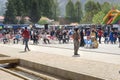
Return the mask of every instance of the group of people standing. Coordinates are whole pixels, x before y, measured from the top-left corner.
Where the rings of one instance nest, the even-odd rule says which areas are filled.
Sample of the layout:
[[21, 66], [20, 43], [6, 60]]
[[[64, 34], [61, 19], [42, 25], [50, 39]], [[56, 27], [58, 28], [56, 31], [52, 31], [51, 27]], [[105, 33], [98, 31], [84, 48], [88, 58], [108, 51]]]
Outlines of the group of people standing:
[[[79, 28], [76, 28], [74, 29], [74, 32], [72, 37], [73, 37], [73, 42], [74, 42], [74, 55], [80, 55], [78, 54], [79, 47], [83, 47], [88, 44], [85, 42], [84, 36], [85, 36], [85, 33], [84, 32], [83, 29], [80, 30]], [[91, 40], [96, 41], [96, 34], [95, 34], [95, 31], [93, 30], [91, 32], [87, 32], [86, 36], [87, 35], [87, 39], [86, 40], [89, 41], [89, 39], [91, 39]], [[90, 38], [88, 39], [88, 38]], [[95, 45], [95, 43], [94, 44]], [[92, 43], [92, 42], [91, 43]], [[95, 48], [95, 47], [94, 47]]]
[[[87, 44], [87, 47], [96, 48], [98, 48], [98, 43], [101, 44], [102, 42], [101, 43], [101, 38], [104, 37], [104, 43], [107, 43], [116, 44], [117, 38], [119, 42], [119, 48], [120, 46], [120, 32], [119, 32], [116, 30], [111, 30], [109, 34], [107, 30], [102, 30], [102, 28], [100, 28], [97, 30], [94, 28], [86, 29], [86, 30], [82, 28], [81, 29], [77, 28], [74, 28], [74, 30], [70, 29], [60, 29], [52, 30], [48, 30], [40, 29], [42, 30], [36, 29], [30, 29], [28, 30], [26, 26], [25, 29], [18, 30], [17, 33], [14, 34], [13, 44], [14, 42], [14, 44], [19, 42], [21, 37], [23, 41], [23, 44], [25, 44], [25, 48], [24, 51], [30, 51], [29, 47], [28, 46], [28, 41], [31, 40], [32, 40], [34, 45], [39, 44], [39, 39], [42, 39], [45, 44], [51, 44], [50, 39], [53, 40], [58, 40], [60, 44], [63, 43], [63, 44], [68, 43], [69, 43], [69, 41], [72, 37], [74, 44], [74, 54], [77, 55], [78, 55], [78, 51], [79, 47], [86, 47]], [[7, 40], [9, 43], [9, 40], [11, 32], [3, 34], [3, 41], [5, 44]], [[86, 36], [86, 40], [85, 38]]]
[[[109, 44], [107, 43], [116, 44], [116, 43], [118, 39], [119, 47], [120, 49], [120, 32], [118, 30], [114, 29], [111, 30], [109, 34], [107, 30], [102, 30], [102, 28], [100, 28], [97, 30], [94, 28], [88, 29], [85, 31], [84, 32], [82, 28], [81, 31], [79, 28], [75, 28], [74, 31], [73, 37], [74, 43], [74, 55], [78, 55], [79, 46], [80, 47], [86, 47], [84, 46], [91, 48], [98, 48], [98, 45], [102, 43], [101, 40], [102, 36], [104, 39], [104, 43], [107, 44], [105, 43]], [[86, 36], [86, 39], [84, 39], [84, 36]]]
[[21, 29], [20, 31], [18, 30], [17, 32], [13, 32], [13, 30], [11, 31], [7, 31], [9, 30], [3, 31], [3, 33], [1, 35], [0, 39], [2, 40], [4, 44], [12, 42], [10, 41], [13, 40], [13, 43], [16, 44], [17, 43], [18, 44], [20, 40], [21, 37], [23, 41], [23, 43], [25, 46], [24, 51], [27, 52], [25, 51], [30, 51], [28, 44], [28, 42], [30, 38], [30, 33], [28, 29], [27, 28], [26, 26], [25, 29]]

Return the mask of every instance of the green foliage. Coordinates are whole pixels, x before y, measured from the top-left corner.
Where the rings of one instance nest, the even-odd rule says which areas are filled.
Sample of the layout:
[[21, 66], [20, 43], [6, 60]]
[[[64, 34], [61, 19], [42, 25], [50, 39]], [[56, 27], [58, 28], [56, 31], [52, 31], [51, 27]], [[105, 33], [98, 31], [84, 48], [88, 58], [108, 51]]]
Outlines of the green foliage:
[[101, 12], [101, 6], [98, 1], [96, 4], [94, 1], [88, 1], [85, 5], [85, 16], [83, 18], [81, 23], [92, 23], [92, 22], [94, 15], [96, 15], [100, 10]]
[[77, 1], [75, 5], [75, 18], [76, 22], [80, 23], [78, 22], [81, 21], [82, 17], [83, 17], [82, 6], [80, 2], [81, 1]]
[[24, 12], [24, 6], [21, 0], [13, 0], [13, 3], [15, 7], [14, 7], [16, 11], [17, 15], [17, 16], [21, 16], [24, 15], [25, 10]]
[[16, 13], [17, 14], [15, 9], [14, 6], [13, 2], [12, 1], [14, 0], [8, 0], [6, 13], [5, 16], [4, 23], [10, 24], [14, 24], [17, 23], [16, 17]]
[[85, 5], [85, 12], [97, 11], [98, 9], [98, 8], [97, 4], [93, 1], [88, 1]]
[[97, 10], [99, 11], [103, 10], [101, 9], [101, 5], [98, 1], [96, 4], [97, 6]]
[[[30, 17], [31, 22], [36, 23], [38, 22], [41, 17], [41, 16], [45, 16], [51, 19], [57, 20], [58, 17], [60, 13], [59, 6], [57, 5], [59, 5], [57, 1], [59, 0], [8, 0], [7, 7], [5, 14], [5, 23], [13, 24], [14, 23], [24, 23], [24, 17], [26, 16]], [[88, 23], [93, 23], [91, 22], [97, 23], [101, 22], [103, 14], [107, 14], [108, 12], [112, 7], [112, 6], [116, 8], [120, 9], [119, 3], [118, 5], [116, 4], [117, 5], [112, 5], [108, 2], [103, 2], [105, 3], [101, 4], [98, 2], [94, 2], [94, 0], [90, 0], [84, 5], [85, 7], [85, 11], [84, 16], [83, 18], [82, 6], [80, 1], [79, 0], [74, 4], [72, 1], [74, 0], [68, 0], [68, 2], [66, 6], [66, 17], [65, 15], [66, 19], [67, 19], [71, 22], [75, 22]], [[21, 21], [17, 21], [16, 18], [18, 16], [22, 18]], [[40, 22], [42, 23], [46, 22], [44, 21]]]
[[33, 0], [21, 0], [21, 1], [23, 4], [24, 8], [24, 12], [25, 16], [28, 16], [31, 10]]
[[101, 7], [102, 7], [102, 10], [106, 15], [112, 7], [112, 4], [111, 6], [109, 2], [104, 2]]
[[51, 0], [52, 6], [51, 10], [52, 8], [52, 17], [55, 21], [58, 20], [58, 16], [60, 15], [59, 5], [57, 1], [58, 0], [53, 0], [53, 3]]
[[[57, 0], [55, 3], [55, 0], [8, 0], [8, 5], [11, 6], [6, 8], [8, 9], [7, 10], [5, 14], [5, 15], [7, 15], [4, 17], [8, 18], [7, 17], [6, 17], [8, 14], [10, 16], [8, 16], [9, 17], [13, 15], [14, 17], [18, 16], [20, 16], [22, 18], [26, 17], [24, 16], [29, 16], [31, 20], [31, 22], [36, 23], [38, 22], [41, 17], [41, 16], [45, 16], [49, 18], [53, 18], [56, 19], [58, 15], [58, 12], [56, 12], [60, 9], [58, 9]], [[18, 22], [22, 22], [25, 20], [21, 19], [21, 20], [23, 20]], [[8, 19], [4, 20], [9, 22], [10, 20], [9, 21]], [[10, 7], [12, 7], [12, 11], [11, 12], [11, 8]], [[16, 18], [12, 18], [14, 19]], [[12, 12], [12, 15], [11, 14]]]
[[66, 6], [66, 17], [69, 21], [70, 19], [70, 22], [74, 22], [75, 20], [75, 11], [73, 2], [70, 0], [69, 1]]
[[48, 18], [52, 18], [53, 16], [52, 17], [53, 13], [53, 9], [52, 11], [53, 6], [56, 6], [54, 4], [54, 0], [42, 0], [45, 1], [41, 4], [42, 6], [42, 15], [48, 17]]
[[88, 1], [85, 5], [85, 13], [86, 11], [85, 15], [82, 20], [82, 23], [90, 23], [101, 24], [101, 23], [103, 20], [104, 16], [108, 13], [111, 8], [111, 4], [110, 6], [109, 2], [104, 2], [101, 6], [98, 2], [96, 3], [93, 1]]
[[38, 22], [39, 18], [40, 20], [41, 14], [39, 9], [39, 5], [37, 1], [38, 0], [33, 0], [31, 5], [31, 9], [29, 15], [29, 16], [31, 20], [31, 22], [35, 23]]
[[93, 15], [92, 17], [93, 12], [90, 12], [86, 13], [86, 14], [82, 19], [80, 23], [85, 24], [86, 23], [87, 24], [91, 24], [92, 22]]
[[94, 16], [92, 22], [93, 20], [93, 23], [97, 24], [101, 24], [105, 15], [106, 14], [101, 11], [99, 12], [95, 15]]
[[48, 24], [48, 21], [46, 20], [40, 20], [39, 19], [38, 24], [45, 25], [43, 24]]

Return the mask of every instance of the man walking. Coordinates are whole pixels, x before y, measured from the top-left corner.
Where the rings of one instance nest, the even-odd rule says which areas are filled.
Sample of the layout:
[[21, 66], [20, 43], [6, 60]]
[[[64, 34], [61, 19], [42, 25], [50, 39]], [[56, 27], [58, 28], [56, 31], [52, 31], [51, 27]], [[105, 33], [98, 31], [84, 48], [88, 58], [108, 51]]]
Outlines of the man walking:
[[29, 52], [30, 50], [28, 46], [28, 43], [30, 35], [28, 29], [27, 31], [27, 27], [25, 27], [25, 29], [22, 34], [22, 35], [24, 39], [23, 38], [25, 46], [24, 52], [25, 50], [25, 53], [28, 49]]
[[75, 28], [75, 31], [73, 35], [74, 45], [74, 55], [78, 55], [78, 52], [80, 44], [80, 38], [81, 40], [79, 29], [77, 28]]

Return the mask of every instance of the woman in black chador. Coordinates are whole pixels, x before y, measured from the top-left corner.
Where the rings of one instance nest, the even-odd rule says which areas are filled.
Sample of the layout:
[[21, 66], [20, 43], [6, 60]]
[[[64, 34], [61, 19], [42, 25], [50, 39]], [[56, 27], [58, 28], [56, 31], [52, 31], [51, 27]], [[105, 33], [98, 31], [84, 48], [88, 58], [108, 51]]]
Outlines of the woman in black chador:
[[85, 45], [84, 40], [84, 36], [83, 27], [80, 32], [81, 39], [80, 43], [81, 41], [80, 46], [80, 47], [84, 47], [84, 43]]

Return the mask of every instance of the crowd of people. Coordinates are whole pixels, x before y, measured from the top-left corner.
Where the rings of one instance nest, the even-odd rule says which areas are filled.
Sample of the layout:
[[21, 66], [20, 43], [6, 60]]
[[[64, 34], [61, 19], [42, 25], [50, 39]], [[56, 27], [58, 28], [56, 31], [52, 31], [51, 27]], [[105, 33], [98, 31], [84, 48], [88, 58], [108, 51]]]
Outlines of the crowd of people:
[[[74, 40], [74, 44], [80, 45], [79, 46], [79, 47], [92, 48], [98, 48], [98, 45], [102, 43], [101, 40], [102, 36], [104, 39], [104, 43], [107, 44], [116, 44], [118, 41], [119, 45], [119, 49], [120, 47], [120, 32], [116, 29], [111, 29], [111, 30], [109, 33], [108, 30], [104, 30], [101, 28], [97, 29], [94, 27], [92, 27], [88, 29], [81, 28], [80, 30], [78, 27], [78, 31], [75, 29], [77, 28], [71, 29], [67, 29], [63, 27], [64, 28], [52, 29], [53, 28], [49, 29], [33, 29], [33, 28], [28, 30], [28, 34], [26, 30], [28, 29], [24, 28], [26, 29], [20, 28], [15, 30], [13, 29], [5, 29], [1, 30], [0, 38], [1, 42], [3, 42], [5, 44], [13, 42], [11, 43], [15, 44], [19, 44], [20, 40], [21, 41], [26, 45], [25, 52], [27, 48], [29, 52], [30, 50], [28, 46], [28, 40], [34, 41], [33, 42], [34, 46], [35, 45], [39, 44], [42, 39], [43, 41], [43, 43], [46, 44], [52, 44], [51, 41], [51, 40], [56, 41], [58, 41], [60, 45], [61, 44], [68, 44], [71, 39]], [[78, 32], [79, 35], [78, 36], [80, 35], [80, 37], [78, 37], [79, 41], [78, 43], [76, 40], [77, 37], [75, 37], [74, 33], [75, 33]], [[77, 49], [78, 49], [78, 46], [74, 45], [76, 50]], [[24, 35], [27, 34], [27, 36]], [[77, 52], [74, 53], [77, 54]], [[30, 39], [25, 39], [28, 38]]]

